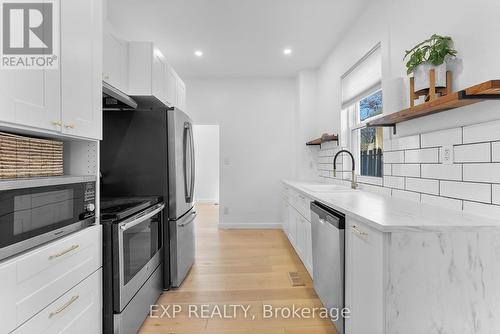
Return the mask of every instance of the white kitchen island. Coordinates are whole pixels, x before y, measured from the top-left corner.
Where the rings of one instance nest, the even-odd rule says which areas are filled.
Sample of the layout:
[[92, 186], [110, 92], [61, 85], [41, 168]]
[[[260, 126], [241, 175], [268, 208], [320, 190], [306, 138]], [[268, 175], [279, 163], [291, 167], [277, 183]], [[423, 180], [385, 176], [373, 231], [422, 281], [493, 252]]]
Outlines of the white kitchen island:
[[[351, 316], [345, 323], [346, 334], [407, 334], [420, 333], [424, 334], [500, 333], [500, 220], [494, 220], [456, 211], [357, 190], [344, 189], [313, 191], [313, 183], [284, 181], [285, 202], [307, 216], [305, 209], [310, 201], [318, 201], [346, 215], [345, 291], [346, 307], [351, 308]], [[290, 229], [293, 224], [285, 221], [284, 230]], [[300, 230], [295, 230], [296, 239]]]

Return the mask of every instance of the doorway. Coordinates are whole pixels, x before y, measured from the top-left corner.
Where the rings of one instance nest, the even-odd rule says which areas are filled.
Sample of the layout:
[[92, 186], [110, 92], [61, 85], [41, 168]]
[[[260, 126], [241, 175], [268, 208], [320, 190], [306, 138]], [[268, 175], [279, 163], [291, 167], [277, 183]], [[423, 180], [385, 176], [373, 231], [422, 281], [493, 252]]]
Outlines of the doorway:
[[219, 125], [195, 125], [193, 127], [195, 154], [195, 203], [202, 203], [219, 204], [220, 162], [220, 129]]

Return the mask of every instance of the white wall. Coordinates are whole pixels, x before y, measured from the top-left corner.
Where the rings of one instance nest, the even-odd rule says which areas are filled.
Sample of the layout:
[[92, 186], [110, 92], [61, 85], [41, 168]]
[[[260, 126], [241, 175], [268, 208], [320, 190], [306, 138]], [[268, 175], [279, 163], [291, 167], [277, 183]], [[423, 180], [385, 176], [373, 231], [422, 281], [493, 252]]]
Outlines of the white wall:
[[[500, 78], [500, 67], [498, 61], [500, 54], [500, 43], [496, 43], [495, 32], [500, 31], [500, 22], [497, 17], [500, 12], [500, 0], [457, 1], [448, 0], [439, 2], [428, 0], [413, 2], [409, 0], [381, 0], [373, 2], [355, 22], [318, 70], [317, 94], [318, 100], [318, 126], [322, 132], [327, 132], [333, 127], [336, 131], [340, 131], [340, 76], [378, 42], [382, 42], [382, 55], [383, 59], [382, 70], [383, 75], [384, 113], [392, 113], [408, 106], [408, 80], [403, 60], [404, 52], [434, 33], [453, 36], [460, 60], [454, 65], [454, 89], [456, 90], [488, 80]], [[487, 102], [482, 104], [450, 111], [401, 124], [398, 128], [398, 134], [404, 135], [475, 123], [500, 118], [500, 114], [490, 106], [496, 106], [495, 102]]]
[[[437, 2], [426, 0], [417, 3], [406, 0], [379, 0], [367, 8], [317, 71], [317, 82], [308, 86], [309, 91], [316, 85], [318, 105], [317, 125], [322, 132], [334, 128], [340, 132], [340, 107], [341, 103], [340, 76], [379, 41], [382, 46], [382, 82], [385, 115], [409, 107], [408, 81], [403, 55], [405, 51], [434, 33], [452, 36], [459, 58], [452, 63], [454, 91], [489, 80], [500, 78], [500, 67], [497, 62], [500, 57], [500, 43], [495, 42], [495, 32], [500, 31], [500, 22], [496, 17], [500, 11], [500, 2], [495, 0], [463, 1], [447, 1]], [[500, 101], [487, 101], [481, 103], [432, 115], [398, 124], [396, 137], [387, 128], [384, 134], [384, 178], [361, 180], [363, 189], [414, 200], [497, 217], [500, 213], [500, 178], [493, 177], [498, 170], [500, 158], [495, 155], [495, 147], [500, 147], [499, 125]], [[318, 173], [324, 180], [332, 182], [331, 161], [335, 149], [326, 146], [321, 153]], [[463, 154], [450, 165], [442, 165], [439, 153], [443, 145], [451, 145], [454, 152], [467, 152], [466, 156], [474, 155], [474, 161], [464, 160]], [[423, 151], [436, 155], [431, 158], [417, 155]], [[485, 153], [477, 158], [481, 147]], [[422, 8], [433, 8], [423, 14]]]
[[[319, 151], [319, 147], [315, 146], [306, 146], [305, 143], [311, 140], [319, 137], [320, 133], [318, 129], [317, 119], [318, 115], [316, 94], [317, 88], [317, 75], [315, 70], [304, 70], [299, 73], [296, 80], [297, 97], [296, 98], [297, 104], [295, 121], [295, 162], [297, 170], [296, 178], [300, 180], [313, 180], [317, 178], [317, 155]], [[330, 129], [329, 133], [332, 133], [333, 129]]]
[[259, 228], [280, 226], [281, 189], [280, 180], [295, 177], [294, 144], [294, 122], [296, 89], [294, 79], [225, 79], [203, 80], [193, 79], [187, 81], [187, 109], [194, 122], [200, 124], [220, 124], [221, 162], [220, 175], [220, 223], [222, 227], [252, 227]]
[[219, 125], [203, 125], [195, 124], [193, 128], [195, 152], [195, 201], [198, 203], [219, 203], [219, 169], [220, 161], [219, 148], [220, 144], [219, 137]]

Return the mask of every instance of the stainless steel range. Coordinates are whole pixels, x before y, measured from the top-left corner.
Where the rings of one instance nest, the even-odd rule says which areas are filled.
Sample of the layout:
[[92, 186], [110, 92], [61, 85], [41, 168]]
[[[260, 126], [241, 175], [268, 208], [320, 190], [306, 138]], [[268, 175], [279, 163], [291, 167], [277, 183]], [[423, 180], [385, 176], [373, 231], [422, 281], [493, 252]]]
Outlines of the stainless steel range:
[[101, 222], [103, 226], [103, 236], [104, 252], [103, 256], [104, 296], [104, 333], [136, 333], [142, 324], [151, 304], [155, 303], [162, 290], [162, 279], [163, 215], [164, 203], [160, 202], [158, 197], [142, 197], [140, 198], [122, 198], [106, 199], [101, 202]]

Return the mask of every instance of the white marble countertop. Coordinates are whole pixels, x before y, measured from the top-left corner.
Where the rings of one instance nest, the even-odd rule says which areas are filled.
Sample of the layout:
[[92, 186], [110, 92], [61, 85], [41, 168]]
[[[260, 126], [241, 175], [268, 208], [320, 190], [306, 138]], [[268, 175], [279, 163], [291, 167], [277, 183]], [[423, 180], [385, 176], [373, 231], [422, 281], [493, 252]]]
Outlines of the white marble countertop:
[[343, 191], [321, 192], [313, 192], [303, 187], [322, 183], [317, 182], [289, 181], [284, 179], [283, 183], [291, 187], [309, 197], [337, 210], [378, 230], [384, 232], [409, 231], [429, 231], [437, 232], [442, 231], [471, 229], [475, 230], [484, 229], [491, 229], [500, 230], [500, 220], [491, 219], [460, 211], [447, 209], [397, 198], [382, 195], [360, 190], [352, 190], [346, 187]]

